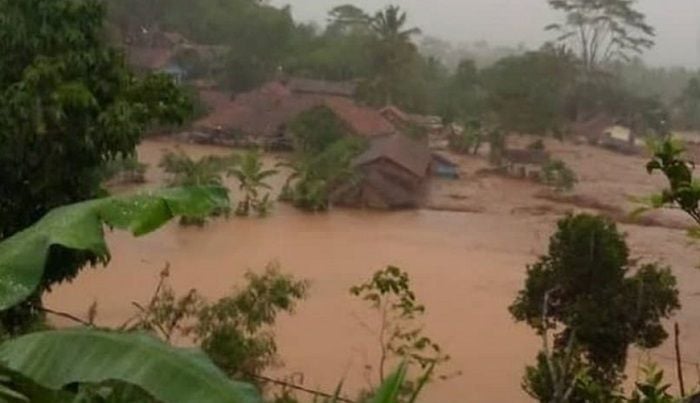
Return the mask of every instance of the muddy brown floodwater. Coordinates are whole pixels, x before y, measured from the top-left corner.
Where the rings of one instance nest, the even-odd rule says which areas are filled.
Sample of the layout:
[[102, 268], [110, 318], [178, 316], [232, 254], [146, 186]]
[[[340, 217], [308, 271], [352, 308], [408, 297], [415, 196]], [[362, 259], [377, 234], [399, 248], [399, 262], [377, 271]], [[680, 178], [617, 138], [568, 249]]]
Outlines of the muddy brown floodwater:
[[[429, 385], [422, 402], [496, 402], [529, 400], [519, 387], [524, 365], [532, 362], [540, 343], [527, 326], [514, 323], [506, 310], [524, 281], [525, 267], [544, 251], [557, 218], [556, 214], [496, 214], [487, 212], [471, 213], [424, 210], [395, 212], [375, 212], [337, 209], [327, 214], [305, 214], [280, 203], [269, 218], [215, 220], [202, 228], [182, 228], [175, 223], [139, 240], [119, 231], [108, 236], [113, 258], [108, 268], [88, 269], [73, 283], [60, 286], [45, 299], [49, 307], [82, 315], [93, 301], [98, 301], [98, 324], [117, 325], [134, 313], [131, 302], [149, 299], [163, 265], [171, 263], [171, 284], [182, 294], [194, 287], [210, 298], [220, 297], [241, 281], [246, 270], [261, 271], [271, 260], [279, 263], [284, 271], [312, 281], [308, 299], [300, 304], [294, 316], [281, 318], [275, 329], [284, 366], [271, 372], [276, 376], [304, 373], [304, 385], [332, 391], [341, 379], [345, 379], [345, 390], [356, 390], [367, 385], [364, 366], [375, 364], [378, 356], [376, 336], [370, 330], [375, 319], [367, 307], [350, 297], [348, 289], [387, 265], [395, 265], [409, 271], [419, 299], [426, 304], [425, 331], [453, 357], [443, 372], [461, 371], [461, 375]], [[700, 273], [694, 267], [700, 260], [697, 248], [689, 245], [682, 231], [653, 227], [625, 226], [633, 253], [645, 260], [658, 260], [672, 265], [679, 279], [684, 309], [675, 319], [682, 325], [686, 360], [700, 362], [700, 311], [699, 307]], [[147, 141], [139, 147], [140, 159], [156, 167], [162, 149], [174, 146], [168, 142]], [[501, 203], [524, 208], [540, 203], [516, 191]], [[182, 146], [191, 155], [227, 152], [220, 149], [190, 145]], [[670, 369], [672, 365], [663, 358], [673, 353], [668, 344], [656, 351], [657, 359]], [[149, 172], [149, 185], [156, 185], [163, 176], [153, 167]], [[688, 377], [695, 381], [696, 368], [688, 363]]]

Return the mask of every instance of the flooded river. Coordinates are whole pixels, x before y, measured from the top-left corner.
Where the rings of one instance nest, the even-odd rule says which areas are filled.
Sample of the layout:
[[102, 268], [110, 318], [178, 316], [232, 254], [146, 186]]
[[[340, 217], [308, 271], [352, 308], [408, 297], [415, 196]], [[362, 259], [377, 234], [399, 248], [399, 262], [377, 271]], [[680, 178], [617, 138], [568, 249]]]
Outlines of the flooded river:
[[[308, 299], [300, 304], [295, 316], [281, 318], [276, 329], [283, 366], [273, 372], [280, 376], [296, 372], [304, 373], [304, 385], [332, 391], [342, 377], [348, 390], [366, 387], [364, 366], [377, 362], [377, 337], [361, 323], [373, 323], [371, 312], [349, 294], [348, 289], [389, 264], [409, 271], [419, 299], [426, 305], [425, 332], [439, 342], [452, 359], [444, 372], [462, 371], [460, 376], [429, 385], [424, 402], [483, 402], [528, 401], [519, 386], [525, 363], [532, 362], [540, 343], [527, 326], [514, 324], [507, 310], [524, 279], [525, 267], [544, 251], [556, 216], [520, 216], [428, 211], [379, 212], [335, 210], [327, 214], [306, 214], [284, 205], [277, 205], [270, 218], [233, 218], [215, 221], [202, 228], [185, 228], [172, 224], [140, 240], [119, 231], [109, 236], [113, 258], [107, 269], [87, 269], [74, 283], [61, 286], [46, 298], [48, 307], [82, 315], [93, 301], [98, 301], [98, 323], [110, 325], [119, 324], [134, 312], [131, 302], [149, 299], [163, 264], [171, 263], [171, 284], [182, 293], [194, 287], [210, 298], [219, 297], [241, 282], [246, 269], [261, 271], [271, 260], [279, 263], [283, 271], [312, 281]], [[700, 276], [693, 266], [700, 261], [700, 254], [687, 246], [682, 232], [656, 228], [629, 227], [632, 251], [642, 251], [645, 258], [671, 262], [680, 278], [685, 308], [678, 319], [683, 326], [688, 358], [700, 358], [699, 343], [690, 344], [700, 338], [700, 310], [697, 306]], [[171, 144], [150, 141], [140, 147], [140, 159], [156, 166], [162, 148]], [[223, 151], [207, 147], [185, 146], [194, 155]], [[160, 175], [154, 168], [148, 173], [151, 184], [159, 182]]]

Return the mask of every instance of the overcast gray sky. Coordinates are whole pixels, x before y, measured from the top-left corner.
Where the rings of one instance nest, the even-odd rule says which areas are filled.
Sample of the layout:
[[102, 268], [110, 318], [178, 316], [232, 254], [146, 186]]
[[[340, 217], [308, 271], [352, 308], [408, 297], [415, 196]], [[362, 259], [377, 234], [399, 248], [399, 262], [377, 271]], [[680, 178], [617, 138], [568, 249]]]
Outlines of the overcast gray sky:
[[[557, 16], [548, 7], [546, 0], [353, 0], [272, 0], [273, 5], [290, 4], [296, 17], [303, 20], [325, 21], [326, 12], [335, 5], [351, 3], [372, 12], [388, 4], [400, 4], [410, 15], [412, 24], [423, 29], [424, 33], [453, 41], [474, 41], [483, 39], [492, 44], [514, 45], [522, 41], [530, 47], [536, 47], [550, 36], [542, 29]], [[700, 67], [700, 0], [639, 0], [639, 9], [647, 14], [648, 21], [657, 29], [657, 46], [644, 57], [647, 62], [654, 65], [680, 65], [696, 68]]]

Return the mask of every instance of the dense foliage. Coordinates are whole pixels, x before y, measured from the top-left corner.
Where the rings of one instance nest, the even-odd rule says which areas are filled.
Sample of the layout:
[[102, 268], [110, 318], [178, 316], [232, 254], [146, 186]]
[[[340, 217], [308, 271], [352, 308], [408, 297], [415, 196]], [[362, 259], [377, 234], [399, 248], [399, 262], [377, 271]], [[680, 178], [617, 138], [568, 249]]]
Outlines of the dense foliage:
[[503, 59], [482, 72], [483, 85], [487, 95], [489, 108], [497, 115], [500, 123], [505, 130], [523, 133], [544, 134], [561, 131], [566, 115], [566, 105], [570, 92], [571, 83], [576, 76], [576, 67], [568, 55], [553, 49], [544, 49], [541, 51], [528, 53]]
[[153, 231], [175, 216], [200, 217], [229, 204], [227, 194], [223, 188], [196, 187], [187, 189], [177, 188], [148, 192], [127, 196], [116, 196], [88, 201], [54, 209], [34, 225], [4, 240], [0, 245], [0, 309], [7, 309], [25, 300], [40, 286], [46, 271], [51, 269], [55, 263], [52, 259], [57, 251], [68, 251], [73, 250], [91, 253], [99, 262], [106, 263], [110, 258], [104, 237], [104, 225], [130, 231], [136, 235], [141, 235]]
[[161, 274], [161, 279], [149, 303], [139, 305], [139, 313], [122, 327], [130, 331], [149, 331], [168, 343], [187, 337], [194, 341], [212, 360], [222, 370], [235, 379], [244, 379], [254, 383], [260, 383], [259, 377], [264, 370], [278, 363], [277, 348], [272, 328], [279, 313], [293, 313], [297, 303], [306, 297], [309, 283], [281, 273], [278, 264], [270, 264], [261, 275], [249, 271], [245, 276], [246, 284], [218, 300], [210, 302], [194, 289], [179, 297], [167, 282], [170, 271], [166, 268]]
[[679, 208], [689, 215], [696, 223], [700, 224], [700, 186], [694, 178], [693, 173], [695, 167], [694, 162], [685, 158], [682, 144], [672, 139], [666, 139], [652, 144], [653, 157], [647, 164], [646, 169], [649, 174], [659, 171], [666, 177], [669, 186], [658, 195], [654, 195], [651, 200], [651, 207], [658, 208], [666, 206]]
[[525, 286], [509, 309], [516, 320], [526, 322], [538, 332], [554, 331], [554, 347], [563, 354], [572, 342], [576, 358], [590, 366], [589, 376], [611, 392], [620, 382], [626, 362], [628, 348], [632, 343], [644, 348], [652, 348], [661, 344], [668, 336], [660, 322], [680, 308], [676, 279], [669, 269], [649, 263], [635, 269], [630, 261], [628, 248], [623, 235], [619, 233], [614, 223], [599, 217], [582, 214], [561, 219], [555, 234], [551, 237], [548, 254], [543, 256], [534, 264], [528, 267]]
[[[169, 79], [158, 74], [137, 79], [129, 73], [119, 52], [106, 45], [103, 29], [103, 4], [96, 0], [61, 1], [31, 0], [25, 1], [8, 0], [0, 2], [0, 52], [4, 55], [0, 64], [0, 209], [0, 239], [8, 237], [37, 220], [53, 208], [100, 195], [101, 167], [110, 160], [132, 154], [141, 134], [154, 122], [168, 123], [181, 121], [186, 115], [187, 107], [184, 97]], [[56, 254], [56, 260], [45, 273], [43, 283], [45, 287], [75, 276], [87, 257], [70, 254]]]
[[281, 200], [290, 202], [297, 207], [309, 211], [322, 211], [330, 209], [332, 192], [341, 184], [354, 181], [357, 175], [352, 166], [352, 160], [364, 150], [366, 145], [362, 139], [354, 137], [347, 137], [334, 142], [323, 151], [318, 154], [301, 154], [292, 163], [282, 164], [291, 170], [280, 195]]
[[[11, 339], [0, 345], [1, 375], [0, 395], [3, 401], [19, 402], [34, 401], [44, 402], [93, 401], [149, 401], [174, 402], [184, 399], [218, 402], [261, 402], [258, 393], [249, 385], [231, 381], [201, 353], [174, 349], [146, 335], [129, 334], [88, 329], [67, 330], [40, 332]], [[49, 269], [49, 250], [57, 249], [88, 251], [106, 262], [110, 255], [104, 238], [103, 225], [126, 229], [138, 236], [153, 231], [177, 215], [205, 215], [225, 202], [226, 194], [219, 188], [191, 188], [187, 189], [171, 189], [130, 196], [98, 199], [54, 209], [37, 223], [0, 243], [0, 264], [1, 308], [6, 310], [23, 301], [39, 286], [44, 271]]]

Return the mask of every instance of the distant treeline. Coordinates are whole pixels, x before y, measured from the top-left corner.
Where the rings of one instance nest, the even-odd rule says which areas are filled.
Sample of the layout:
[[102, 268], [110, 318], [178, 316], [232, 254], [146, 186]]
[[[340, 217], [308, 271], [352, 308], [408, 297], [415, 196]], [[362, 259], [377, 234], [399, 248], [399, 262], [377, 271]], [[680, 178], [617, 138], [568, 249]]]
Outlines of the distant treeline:
[[[440, 115], [448, 121], [495, 120], [510, 130], [524, 132], [543, 132], [560, 131], [566, 122], [581, 121], [604, 113], [620, 123], [646, 131], [655, 126], [670, 126], [683, 129], [700, 129], [700, 89], [698, 72], [680, 68], [650, 68], [634, 57], [625, 62], [611, 60], [584, 60], [569, 43], [544, 44], [539, 50], [528, 50], [522, 44], [512, 48], [491, 46], [486, 42], [465, 38], [466, 45], [455, 46], [430, 36], [418, 38], [419, 29], [406, 27], [406, 14], [396, 7], [369, 12], [349, 4], [330, 9], [325, 27], [294, 21], [289, 7], [278, 8], [257, 0], [109, 0], [111, 24], [124, 41], [155, 30], [176, 32], [197, 44], [218, 46], [225, 49], [215, 72], [215, 80], [221, 87], [234, 92], [246, 91], [282, 74], [330, 80], [356, 80], [360, 84], [358, 96], [367, 103], [376, 105], [395, 104], [410, 112]], [[634, 45], [641, 51], [649, 46], [642, 42]], [[566, 26], [553, 25], [554, 29], [564, 30]]]

